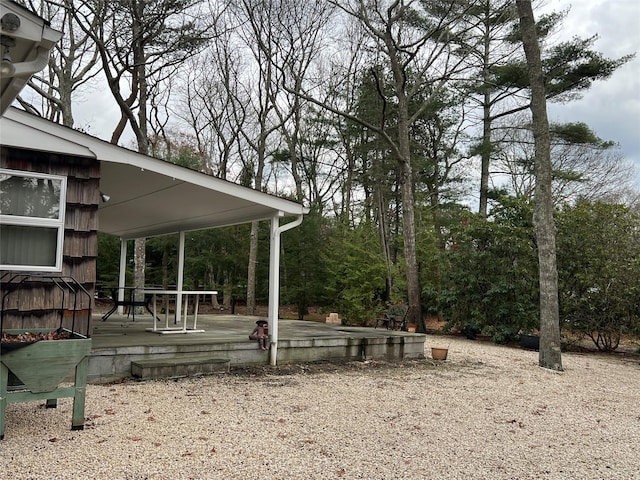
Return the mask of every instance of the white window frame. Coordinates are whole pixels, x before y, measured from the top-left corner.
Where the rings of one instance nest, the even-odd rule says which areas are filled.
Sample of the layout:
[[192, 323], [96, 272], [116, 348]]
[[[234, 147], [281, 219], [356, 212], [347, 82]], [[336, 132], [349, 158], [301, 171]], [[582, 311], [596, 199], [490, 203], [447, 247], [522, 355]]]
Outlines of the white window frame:
[[41, 272], [61, 272], [62, 270], [66, 204], [67, 180], [67, 176], [54, 175], [36, 172], [32, 172], [0, 168], [0, 175], [5, 174], [15, 176], [43, 179], [57, 180], [61, 182], [60, 187], [60, 192], [58, 218], [51, 218], [35, 217], [12, 215], [4, 215], [0, 211], [0, 224], [5, 225], [38, 227], [53, 228], [57, 228], [55, 259], [55, 265], [22, 265], [0, 264], [0, 270], [26, 271]]

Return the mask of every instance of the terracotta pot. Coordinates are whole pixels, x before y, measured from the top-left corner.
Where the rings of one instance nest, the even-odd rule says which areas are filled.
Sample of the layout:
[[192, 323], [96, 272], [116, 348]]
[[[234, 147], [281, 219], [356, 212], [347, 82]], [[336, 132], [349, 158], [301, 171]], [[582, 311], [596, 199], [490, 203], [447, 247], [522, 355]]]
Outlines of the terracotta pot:
[[448, 348], [431, 347], [432, 357], [432, 359], [437, 360], [446, 360], [448, 352]]
[[408, 332], [411, 333], [415, 333], [417, 328], [416, 324], [408, 324], [407, 329]]

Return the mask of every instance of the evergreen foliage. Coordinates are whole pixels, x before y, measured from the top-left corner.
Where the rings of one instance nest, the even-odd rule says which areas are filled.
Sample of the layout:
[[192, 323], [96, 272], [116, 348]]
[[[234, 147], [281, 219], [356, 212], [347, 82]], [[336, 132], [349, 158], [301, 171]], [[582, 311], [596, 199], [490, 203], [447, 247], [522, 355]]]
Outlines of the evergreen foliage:
[[532, 222], [532, 206], [530, 202], [513, 198], [502, 198], [502, 202], [494, 209], [490, 218], [485, 218], [480, 215], [468, 214], [462, 216], [458, 225], [451, 228], [447, 251], [441, 256], [444, 267], [439, 306], [449, 329], [455, 327], [464, 331], [468, 326], [489, 336], [496, 342], [514, 341], [520, 333], [529, 333], [538, 327], [538, 296], [537, 261]]
[[[525, 61], [517, 4], [509, 0], [440, 0], [384, 3], [362, 0], [293, 2], [249, 0], [235, 4], [212, 4], [196, 0], [140, 1], [66, 0], [60, 4], [73, 7], [63, 19], [93, 42], [86, 49], [100, 53], [103, 75], [122, 112], [111, 139], [118, 142], [127, 124], [133, 128], [140, 152], [260, 190], [292, 198], [311, 207], [301, 226], [282, 235], [281, 303], [297, 305], [298, 318], [304, 318], [311, 305], [338, 312], [350, 324], [366, 324], [388, 306], [402, 299], [410, 308], [412, 322], [422, 321], [421, 310], [443, 317], [450, 328], [471, 326], [503, 342], [539, 327], [538, 263], [531, 200], [536, 182], [531, 118], [525, 115], [530, 106], [531, 76]], [[613, 197], [620, 175], [613, 142], [601, 139], [586, 125], [578, 121], [551, 127], [553, 201], [558, 209], [558, 247], [562, 321], [574, 332], [589, 335], [600, 349], [615, 349], [620, 336], [638, 329], [638, 219], [622, 206], [588, 201]], [[260, 222], [252, 244], [249, 224], [187, 234], [184, 287], [218, 289], [226, 307], [245, 300], [253, 284], [248, 265], [256, 266], [255, 300], [260, 304], [268, 300], [269, 223]], [[546, 101], [572, 101], [597, 81], [606, 80], [634, 55], [611, 59], [592, 49], [597, 36], [552, 43], [567, 11], [538, 17], [536, 23]], [[146, 285], [175, 285], [177, 274], [177, 237], [147, 239]], [[119, 240], [99, 235], [98, 283], [114, 285], [118, 281]], [[479, 216], [469, 213], [470, 178], [479, 178]], [[40, 88], [55, 113], [55, 88]], [[77, 58], [77, 68], [85, 61], [92, 77], [97, 74], [89, 58]], [[495, 179], [506, 191], [490, 190]], [[58, 78], [53, 61], [48, 76]], [[134, 267], [130, 248], [127, 269]]]
[[569, 330], [589, 337], [600, 350], [611, 351], [617, 348], [623, 335], [639, 332], [640, 326], [640, 242], [640, 216], [623, 206], [597, 202], [593, 203], [581, 202], [574, 206], [564, 206], [557, 216], [558, 234], [558, 251], [561, 317]]
[[329, 275], [327, 281], [327, 293], [330, 297], [332, 306], [341, 313], [349, 324], [364, 324], [385, 308], [385, 297], [385, 263], [381, 254], [379, 238], [375, 225], [365, 222], [359, 224], [353, 228], [347, 228], [343, 225], [335, 225], [327, 239], [328, 247], [324, 253], [324, 257]]

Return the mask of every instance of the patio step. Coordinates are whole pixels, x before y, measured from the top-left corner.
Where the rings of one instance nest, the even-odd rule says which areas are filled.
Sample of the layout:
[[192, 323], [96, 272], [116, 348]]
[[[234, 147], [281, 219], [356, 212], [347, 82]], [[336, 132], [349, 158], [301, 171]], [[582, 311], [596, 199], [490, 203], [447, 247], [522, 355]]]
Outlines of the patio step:
[[150, 379], [165, 378], [216, 373], [225, 373], [229, 372], [230, 364], [230, 359], [226, 358], [212, 357], [185, 357], [181, 357], [150, 359], [137, 360], [131, 362], [131, 370], [132, 376], [143, 379]]

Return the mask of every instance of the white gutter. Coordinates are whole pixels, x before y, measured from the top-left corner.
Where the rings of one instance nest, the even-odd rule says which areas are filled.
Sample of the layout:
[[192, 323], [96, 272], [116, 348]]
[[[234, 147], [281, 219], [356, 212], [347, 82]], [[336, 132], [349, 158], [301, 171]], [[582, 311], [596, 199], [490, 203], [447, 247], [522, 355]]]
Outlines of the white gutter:
[[33, 60], [24, 62], [14, 63], [15, 70], [12, 76], [17, 77], [26, 77], [27, 81], [33, 74], [38, 72], [45, 68], [49, 61], [50, 53], [50, 49], [46, 47], [40, 46], [36, 50], [36, 58]]
[[47, 66], [51, 50], [62, 37], [63, 33], [50, 28], [48, 22], [27, 8], [23, 7], [12, 1], [0, 0], [0, 32], [2, 36], [0, 48], [0, 55], [3, 69], [0, 78], [0, 115], [4, 114], [11, 104], [20, 93], [33, 74], [41, 70]]
[[280, 275], [279, 271], [280, 261], [280, 237], [282, 233], [298, 226], [303, 222], [303, 216], [301, 213], [294, 221], [279, 227], [279, 215], [272, 217], [271, 223], [270, 246], [269, 288], [269, 313], [268, 317], [269, 325], [270, 347], [270, 365], [275, 366], [277, 362], [278, 334], [279, 300], [279, 292], [280, 288], [279, 279]]

